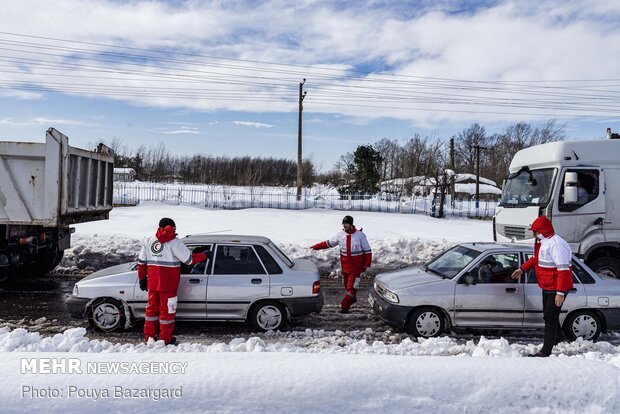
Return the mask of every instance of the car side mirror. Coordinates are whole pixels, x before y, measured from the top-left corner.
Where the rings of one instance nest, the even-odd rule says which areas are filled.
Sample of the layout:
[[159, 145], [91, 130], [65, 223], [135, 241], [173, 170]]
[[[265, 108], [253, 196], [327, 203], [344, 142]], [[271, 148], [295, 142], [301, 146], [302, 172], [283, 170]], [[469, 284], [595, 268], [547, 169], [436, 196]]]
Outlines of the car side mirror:
[[564, 178], [564, 204], [573, 204], [577, 203], [578, 199], [578, 182], [577, 173], [573, 172], [566, 172]]
[[468, 274], [463, 278], [464, 284], [469, 285], [476, 285], [477, 283], [477, 278], [470, 274]]

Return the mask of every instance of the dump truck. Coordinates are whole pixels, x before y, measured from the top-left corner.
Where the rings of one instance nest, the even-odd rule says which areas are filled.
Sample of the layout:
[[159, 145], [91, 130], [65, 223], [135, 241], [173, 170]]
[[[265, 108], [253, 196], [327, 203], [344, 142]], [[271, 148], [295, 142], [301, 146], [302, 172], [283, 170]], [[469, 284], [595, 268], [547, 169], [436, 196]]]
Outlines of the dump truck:
[[46, 143], [0, 141], [0, 284], [11, 278], [40, 275], [50, 272], [59, 264], [66, 249], [70, 247], [71, 234], [75, 230], [69, 225], [92, 221], [108, 219], [112, 206], [113, 180], [113, 152], [101, 143], [94, 152], [69, 146], [67, 137], [52, 127], [46, 131]]

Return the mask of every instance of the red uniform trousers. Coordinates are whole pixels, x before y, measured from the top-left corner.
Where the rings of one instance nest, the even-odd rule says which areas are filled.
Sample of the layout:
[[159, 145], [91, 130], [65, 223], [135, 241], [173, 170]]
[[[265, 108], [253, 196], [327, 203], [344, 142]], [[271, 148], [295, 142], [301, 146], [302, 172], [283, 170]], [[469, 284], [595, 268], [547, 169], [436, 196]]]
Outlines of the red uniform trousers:
[[357, 301], [356, 297], [357, 289], [361, 280], [360, 274], [356, 274], [343, 271], [343, 284], [345, 289], [345, 293], [341, 302], [341, 308], [344, 310], [349, 310], [352, 305]]
[[[145, 312], [144, 334], [145, 342], [150, 338], [162, 340], [167, 344], [172, 340], [176, 313], [176, 303], [174, 304], [175, 312], [169, 313], [168, 299], [177, 297], [177, 290], [171, 291], [158, 291], [154, 289], [148, 289], [148, 305]], [[157, 335], [159, 329], [159, 337]]]

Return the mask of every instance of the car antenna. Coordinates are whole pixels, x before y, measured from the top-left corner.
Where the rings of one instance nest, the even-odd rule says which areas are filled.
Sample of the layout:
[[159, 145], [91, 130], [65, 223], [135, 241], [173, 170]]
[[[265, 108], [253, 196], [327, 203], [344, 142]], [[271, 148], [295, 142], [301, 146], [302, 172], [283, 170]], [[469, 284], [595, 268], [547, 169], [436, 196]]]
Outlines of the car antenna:
[[188, 237], [196, 235], [204, 235], [213, 234], [217, 233], [228, 232], [232, 231], [232, 229], [227, 229], [223, 230], [218, 230], [210, 232], [193, 234], [189, 234], [185, 237]]
[[227, 229], [223, 230], [218, 230], [205, 233], [200, 233], [203, 234], [213, 234], [217, 233], [228, 232], [232, 231], [232, 229]]

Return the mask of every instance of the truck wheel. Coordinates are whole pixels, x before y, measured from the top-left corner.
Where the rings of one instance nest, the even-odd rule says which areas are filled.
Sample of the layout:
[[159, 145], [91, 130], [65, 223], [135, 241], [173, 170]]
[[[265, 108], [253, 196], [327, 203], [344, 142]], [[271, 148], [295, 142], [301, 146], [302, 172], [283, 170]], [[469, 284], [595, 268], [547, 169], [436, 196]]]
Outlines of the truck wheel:
[[50, 248], [45, 250], [37, 256], [37, 259], [35, 263], [26, 267], [25, 272], [28, 275], [37, 276], [41, 276], [46, 274], [50, 272], [57, 267], [62, 259], [64, 254], [64, 250], [59, 250], [55, 245]]
[[586, 340], [590, 340], [595, 341], [599, 336], [602, 330], [602, 324], [600, 318], [593, 312], [585, 310], [581, 310], [572, 313], [566, 320], [563, 327], [564, 332], [567, 338], [572, 341], [580, 337]]
[[93, 301], [88, 312], [90, 325], [97, 330], [104, 332], [110, 332], [123, 330], [125, 326], [126, 318], [123, 304], [118, 300], [111, 298], [102, 298], [97, 300]]
[[596, 272], [600, 274], [618, 279], [620, 279], [620, 260], [614, 257], [604, 256], [606, 257], [601, 257], [594, 260], [589, 264], [589, 267]]
[[442, 313], [435, 308], [421, 308], [414, 312], [410, 319], [408, 327], [408, 331], [417, 337], [422, 337], [427, 338], [440, 336], [445, 328], [445, 321]]
[[288, 321], [288, 317], [285, 309], [280, 303], [273, 301], [266, 301], [254, 306], [250, 313], [250, 321], [259, 331], [267, 331], [272, 330], [274, 331], [283, 329], [286, 325]]

